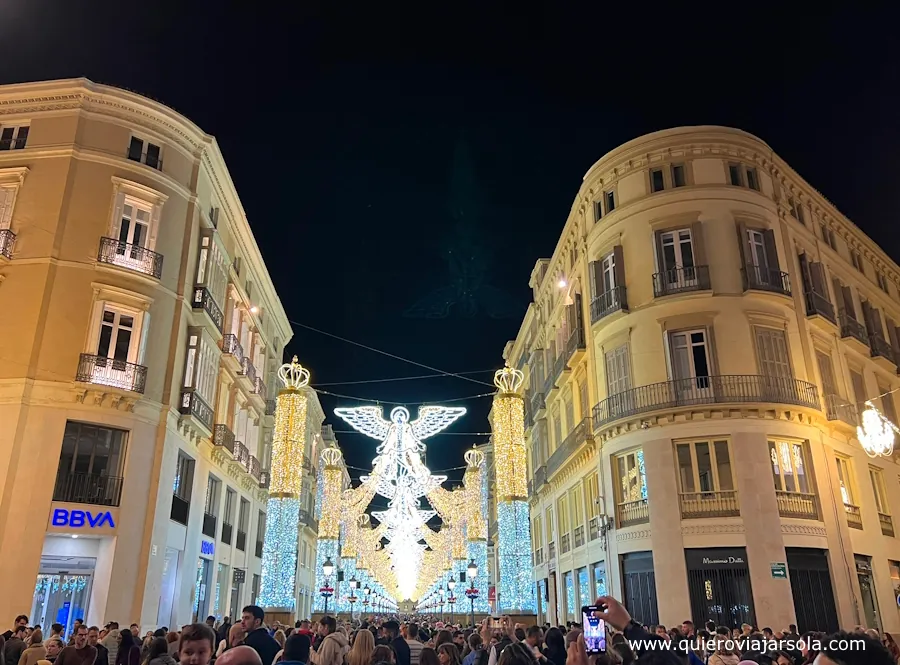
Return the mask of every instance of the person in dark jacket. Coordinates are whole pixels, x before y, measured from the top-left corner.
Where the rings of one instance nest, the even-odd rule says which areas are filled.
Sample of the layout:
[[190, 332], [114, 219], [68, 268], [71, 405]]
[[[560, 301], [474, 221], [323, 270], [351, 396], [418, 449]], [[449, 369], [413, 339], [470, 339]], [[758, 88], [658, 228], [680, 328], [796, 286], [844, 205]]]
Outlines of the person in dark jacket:
[[254, 605], [243, 607], [241, 623], [246, 634], [243, 644], [255, 650], [259, 655], [263, 665], [271, 665], [281, 648], [277, 641], [270, 636], [264, 624], [265, 613], [263, 609]]
[[115, 665], [140, 665], [141, 661], [141, 649], [137, 639], [130, 630], [121, 630], [118, 635], [118, 647], [116, 655]]
[[400, 634], [400, 627], [397, 621], [391, 620], [384, 623], [383, 626], [387, 634], [389, 640], [388, 645], [394, 648], [396, 656], [396, 665], [411, 665], [411, 655], [409, 646], [405, 639]]
[[306, 665], [309, 661], [311, 643], [308, 635], [299, 632], [291, 635], [286, 641], [281, 665]]
[[99, 627], [95, 626], [91, 626], [88, 630], [88, 637], [87, 641], [89, 645], [94, 647], [97, 651], [97, 657], [94, 665], [108, 665], [109, 653], [106, 647], [99, 643]]
[[6, 642], [3, 648], [3, 657], [5, 665], [18, 665], [20, 658], [26, 647], [25, 641], [26, 627], [23, 625], [16, 625]]

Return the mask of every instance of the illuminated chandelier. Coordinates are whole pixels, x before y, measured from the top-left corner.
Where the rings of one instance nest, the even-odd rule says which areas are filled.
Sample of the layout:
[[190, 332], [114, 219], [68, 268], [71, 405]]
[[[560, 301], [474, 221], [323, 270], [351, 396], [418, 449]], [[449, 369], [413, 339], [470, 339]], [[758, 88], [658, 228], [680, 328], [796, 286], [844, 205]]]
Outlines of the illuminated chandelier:
[[866, 408], [861, 415], [862, 424], [857, 427], [857, 437], [866, 453], [871, 457], [889, 457], [893, 454], [895, 434], [900, 431], [897, 426], [881, 414], [871, 401], [865, 401]]

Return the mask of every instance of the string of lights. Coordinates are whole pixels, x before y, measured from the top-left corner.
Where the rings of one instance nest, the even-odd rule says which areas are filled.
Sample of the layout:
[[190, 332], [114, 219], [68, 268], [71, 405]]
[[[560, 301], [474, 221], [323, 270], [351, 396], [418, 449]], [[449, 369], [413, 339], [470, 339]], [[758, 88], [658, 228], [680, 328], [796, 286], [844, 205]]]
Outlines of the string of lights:
[[436, 378], [440, 378], [449, 376], [464, 375], [481, 374], [494, 372], [495, 368], [490, 368], [492, 369], [456, 372], [450, 374], [438, 373], [400, 377], [396, 377], [373, 379], [336, 382], [318, 383], [317, 386], [330, 386], [353, 385], [394, 382], [418, 380]]
[[[317, 393], [339, 398], [378, 405], [402, 406], [410, 402], [402, 402], [379, 399], [373, 399], [341, 394], [312, 387]], [[495, 392], [489, 392], [469, 396], [439, 400], [444, 403], [449, 403], [465, 401], [486, 397], [493, 396]]]

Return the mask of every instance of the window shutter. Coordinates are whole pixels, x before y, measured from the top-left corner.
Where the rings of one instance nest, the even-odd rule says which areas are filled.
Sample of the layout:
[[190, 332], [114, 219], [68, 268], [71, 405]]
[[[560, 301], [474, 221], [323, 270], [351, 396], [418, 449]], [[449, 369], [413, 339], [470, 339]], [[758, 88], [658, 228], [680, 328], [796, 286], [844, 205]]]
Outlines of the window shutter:
[[591, 286], [592, 298], [595, 298], [605, 292], [603, 282], [602, 261], [594, 261], [590, 263], [591, 280]]
[[848, 316], [854, 320], [858, 320], [851, 289], [848, 285], [842, 285], [841, 290], [843, 297], [845, 310]]
[[873, 309], [868, 301], [864, 300], [861, 300], [861, 303], [863, 315], [863, 321], [870, 335], [874, 329], [874, 320], [872, 315], [873, 313]]
[[896, 359], [900, 353], [900, 344], [898, 344], [897, 328], [895, 322], [891, 319], [893, 318], [885, 316], [885, 323], [887, 330], [890, 343]]
[[813, 291], [812, 284], [812, 277], [810, 267], [810, 263], [805, 252], [801, 252], [798, 256], [802, 281], [805, 294]]
[[741, 222], [737, 222], [737, 229], [741, 262], [746, 271], [746, 267], [750, 265], [750, 261], [752, 254], [750, 250], [748, 229], [745, 223]]
[[[654, 244], [656, 253], [658, 272], [663, 273], [669, 268], [665, 263], [663, 249], [662, 237], [663, 231], [656, 231], [654, 234]], [[664, 288], [666, 280], [664, 279], [659, 281], [661, 282], [660, 286]]]
[[827, 279], [823, 263], [817, 262], [812, 262], [810, 266], [813, 290], [819, 295], [830, 301], [830, 299], [827, 287]]
[[10, 228], [16, 189], [12, 187], [0, 187], [0, 229], [6, 229]]
[[703, 224], [699, 221], [695, 221], [690, 226], [695, 266], [704, 266], [708, 265], [705, 250], [705, 243], [703, 233]]
[[624, 312], [628, 310], [627, 303], [625, 285], [626, 287], [623, 245], [616, 245], [613, 249], [614, 263], [615, 287], [621, 287], [618, 296], [621, 300], [621, 308]]
[[766, 254], [767, 268], [771, 271], [780, 271], [779, 263], [775, 238], [774, 230], [768, 229], [763, 232]]
[[109, 237], [114, 238], [118, 238], [122, 218], [125, 199], [125, 194], [122, 192], [118, 192], [115, 199], [114, 206], [113, 217], [110, 224]]
[[[575, 315], [574, 324], [578, 330], [583, 330], [583, 310], [582, 297], [580, 293], [576, 293], [574, 297], [574, 305]], [[582, 332], [579, 348], [584, 345], [584, 337]]]

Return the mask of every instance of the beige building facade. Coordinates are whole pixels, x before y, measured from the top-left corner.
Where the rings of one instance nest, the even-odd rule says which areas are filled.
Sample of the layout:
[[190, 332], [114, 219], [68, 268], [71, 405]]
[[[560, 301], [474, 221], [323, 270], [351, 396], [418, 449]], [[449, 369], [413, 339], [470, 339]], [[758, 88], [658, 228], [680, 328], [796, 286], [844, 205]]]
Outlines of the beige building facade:
[[[79, 79], [0, 86], [0, 308], [0, 497], [1, 625], [23, 612], [34, 623], [136, 621], [146, 630], [235, 613], [256, 597], [259, 586], [277, 369], [292, 332], [215, 139], [173, 110], [137, 94]], [[317, 433], [325, 416], [313, 394], [310, 424]]]
[[508, 361], [526, 372], [531, 512], [535, 578], [540, 613], [549, 621], [579, 620], [580, 607], [605, 592], [622, 599], [640, 621], [671, 626], [689, 618], [732, 626], [745, 622], [780, 629], [796, 623], [800, 630], [850, 628], [858, 624], [899, 631], [900, 547], [893, 518], [900, 514], [900, 469], [894, 457], [869, 457], [855, 436], [860, 412], [868, 399], [895, 423], [900, 353], [900, 270], [892, 260], [758, 137], [724, 127], [686, 127], [654, 133], [631, 141], [604, 156], [586, 173], [552, 258], [538, 261], [530, 280], [535, 294], [516, 339], [505, 348]]

